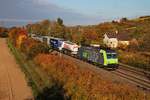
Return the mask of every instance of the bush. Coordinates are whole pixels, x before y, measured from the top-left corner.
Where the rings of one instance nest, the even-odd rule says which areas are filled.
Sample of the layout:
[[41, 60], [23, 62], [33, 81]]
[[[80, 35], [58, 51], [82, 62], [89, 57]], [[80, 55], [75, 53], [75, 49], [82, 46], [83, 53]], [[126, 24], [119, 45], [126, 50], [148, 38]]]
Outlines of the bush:
[[5, 31], [4, 33], [0, 33], [0, 37], [4, 38], [8, 37], [8, 35]]
[[47, 45], [40, 43], [38, 43], [34, 45], [29, 49], [27, 56], [30, 58], [33, 58], [40, 53], [48, 53], [49, 51], [49, 49]]
[[77, 66], [70, 60], [57, 55], [45, 54], [40, 54], [34, 58], [34, 61], [46, 71], [50, 77], [51, 77], [56, 80], [57, 80], [58, 84], [59, 84], [63, 85], [64, 90], [66, 90], [66, 94], [69, 98], [70, 96], [72, 100], [99, 100], [101, 97], [101, 100], [132, 100], [136, 98], [136, 100], [143, 100], [146, 96], [148, 99], [148, 95], [144, 95], [144, 93], [143, 92], [126, 84], [116, 83], [112, 83], [111, 81], [104, 79], [102, 79], [100, 75], [91, 70], [87, 68], [81, 68], [78, 66]]
[[18, 28], [14, 28], [10, 29], [8, 34], [9, 38], [12, 42], [14, 46], [16, 46], [17, 34], [20, 29]]
[[69, 98], [65, 97], [64, 93], [65, 95], [65, 92], [62, 87], [63, 86], [59, 86], [57, 83], [55, 84], [49, 88], [49, 87], [44, 88], [42, 92], [37, 95], [38, 96], [34, 98], [37, 100], [71, 100]]
[[20, 49], [21, 43], [22, 45], [23, 40], [27, 38], [27, 31], [25, 29], [19, 28], [13, 28], [9, 30], [8, 34], [9, 38], [12, 42], [14, 46]]
[[28, 38], [29, 39], [26, 39], [22, 42], [21, 47], [21, 51], [27, 55], [28, 59], [32, 59], [33, 58], [40, 53], [49, 53], [49, 46], [46, 44], [44, 44], [38, 41]]
[[150, 71], [150, 67], [149, 69], [150, 63], [149, 64], [150, 60], [150, 59], [136, 52], [131, 52], [119, 51], [119, 56], [120, 62], [124, 63], [125, 64], [131, 65], [131, 66], [140, 68], [145, 69]]

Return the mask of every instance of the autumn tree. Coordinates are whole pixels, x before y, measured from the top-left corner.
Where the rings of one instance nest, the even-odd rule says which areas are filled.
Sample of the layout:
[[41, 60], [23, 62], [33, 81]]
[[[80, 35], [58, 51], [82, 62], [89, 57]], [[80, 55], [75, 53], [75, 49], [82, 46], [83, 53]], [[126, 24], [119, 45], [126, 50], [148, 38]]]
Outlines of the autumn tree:
[[125, 22], [129, 20], [125, 17], [121, 19], [121, 22]]
[[19, 48], [20, 48], [20, 47], [23, 42], [28, 36], [27, 37], [28, 34], [26, 30], [24, 29], [19, 29], [16, 35], [16, 47]]
[[6, 30], [6, 28], [2, 27], [0, 27], [0, 33], [4, 33]]
[[8, 34], [9, 38], [15, 46], [16, 46], [16, 44], [17, 34], [21, 28], [13, 27], [11, 29], [10, 27]]
[[44, 20], [38, 23], [32, 24], [28, 24], [26, 27], [29, 33], [32, 33], [40, 35], [48, 35], [49, 34], [51, 30], [51, 25], [50, 27], [51, 23], [50, 21], [46, 19], [47, 20]]
[[41, 35], [48, 35], [50, 33], [51, 29], [50, 23], [52, 23], [48, 20], [43, 20], [40, 24], [41, 28], [40, 31]]
[[8, 32], [7, 34], [8, 30], [9, 29], [2, 27], [0, 27], [0, 36], [3, 37], [7, 37], [8, 36]]
[[57, 18], [57, 23], [61, 26], [63, 26], [63, 20], [61, 18]]
[[56, 37], [63, 38], [67, 37], [65, 36], [66, 34], [66, 28], [63, 24], [63, 20], [60, 18], [59, 17], [55, 23], [54, 21], [51, 25], [51, 28], [50, 35]]
[[81, 40], [82, 44], [88, 45], [94, 42], [99, 41], [98, 39], [98, 35], [95, 30], [88, 28], [87, 28], [83, 31], [82, 36], [82, 42]]
[[82, 34], [80, 33], [76, 33], [72, 34], [72, 41], [78, 44], [81, 44], [82, 38]]
[[142, 50], [145, 50], [150, 52], [150, 33], [145, 35], [144, 36], [142, 42], [140, 46]]

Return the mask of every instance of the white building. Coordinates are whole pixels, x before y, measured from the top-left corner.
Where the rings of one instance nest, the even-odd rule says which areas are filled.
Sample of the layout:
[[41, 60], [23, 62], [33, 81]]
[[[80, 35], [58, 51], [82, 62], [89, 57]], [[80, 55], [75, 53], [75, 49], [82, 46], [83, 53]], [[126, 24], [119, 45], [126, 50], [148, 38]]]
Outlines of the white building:
[[118, 38], [117, 40], [116, 35], [112, 34], [104, 34], [104, 38], [103, 41], [106, 46], [112, 48], [117, 48], [118, 46]]
[[128, 47], [126, 46], [130, 45], [130, 40], [129, 42], [130, 39], [128, 35], [129, 34], [123, 33], [106, 33], [105, 35], [104, 33], [104, 37], [103, 41], [106, 46], [112, 48], [116, 48], [120, 46], [123, 46], [121, 45]]

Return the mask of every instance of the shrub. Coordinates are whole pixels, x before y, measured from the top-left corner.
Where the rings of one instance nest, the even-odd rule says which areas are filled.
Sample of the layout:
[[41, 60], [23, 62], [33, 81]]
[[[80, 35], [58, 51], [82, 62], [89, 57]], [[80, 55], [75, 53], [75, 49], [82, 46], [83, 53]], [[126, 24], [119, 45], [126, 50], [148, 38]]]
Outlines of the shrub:
[[0, 37], [4, 38], [8, 37], [8, 34], [5, 32], [1, 33], [0, 32]]
[[102, 79], [101, 75], [98, 74], [91, 70], [87, 68], [82, 68], [76, 65], [70, 60], [57, 55], [47, 54], [40, 54], [34, 58], [34, 61], [46, 71], [50, 77], [51, 77], [55, 80], [57, 80], [58, 84], [62, 84], [64, 89], [65, 91], [66, 89], [66, 94], [69, 98], [70, 96], [72, 100], [100, 100], [98, 99], [105, 100], [131, 100], [136, 98], [136, 100], [143, 100], [146, 96], [148, 99], [148, 95], [143, 95], [145, 94], [141, 91], [140, 91], [137, 89], [127, 85], [119, 83], [112, 83], [111, 81], [104, 79]]
[[19, 28], [13, 28], [9, 30], [8, 35], [10, 40], [12, 41], [13, 45], [17, 47], [18, 48], [20, 48], [20, 46], [24, 39], [27, 38], [27, 31], [25, 29]]
[[20, 50], [21, 48], [21, 51], [27, 55], [28, 59], [32, 59], [33, 58], [40, 53], [49, 53], [49, 46], [38, 41], [28, 38], [29, 39], [25, 39], [22, 43], [21, 46]]
[[40, 43], [36, 43], [38, 44], [33, 45], [29, 50], [27, 54], [27, 55], [29, 58], [33, 58], [34, 57], [40, 53], [48, 53], [49, 51], [48, 46], [44, 44]]
[[16, 42], [17, 34], [19, 30], [19, 28], [13, 28], [11, 29], [10, 29], [8, 34], [9, 38], [12, 42], [14, 46], [16, 46]]
[[142, 68], [143, 69], [150, 70], [149, 65], [150, 67], [150, 62], [149, 64], [150, 60], [150, 59], [136, 52], [131, 52], [119, 51], [119, 56], [120, 62], [130, 65], [134, 67]]
[[63, 86], [59, 86], [57, 83], [55, 84], [49, 88], [49, 87], [44, 88], [42, 92], [37, 95], [38, 96], [34, 98], [37, 100], [71, 100], [69, 98], [65, 97], [64, 93], [65, 95], [65, 92], [62, 87]]

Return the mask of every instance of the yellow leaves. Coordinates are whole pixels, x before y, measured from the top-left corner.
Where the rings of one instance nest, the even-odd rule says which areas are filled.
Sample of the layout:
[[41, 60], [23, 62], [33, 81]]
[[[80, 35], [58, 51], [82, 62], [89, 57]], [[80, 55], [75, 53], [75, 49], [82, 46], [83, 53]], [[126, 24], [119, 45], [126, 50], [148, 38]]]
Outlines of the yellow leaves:
[[16, 47], [19, 48], [20, 48], [20, 47], [23, 42], [23, 40], [24, 40], [28, 37], [25, 35], [19, 35], [16, 41]]
[[142, 100], [146, 97], [145, 96], [142, 92], [138, 90], [133, 87], [124, 84], [118, 83], [113, 83], [110, 81], [101, 78], [100, 75], [91, 70], [87, 68], [81, 68], [78, 66], [77, 66], [69, 59], [64, 58], [57, 55], [47, 54], [40, 54], [33, 60], [37, 63], [41, 65], [41, 67], [45, 69], [49, 74], [52, 77], [56, 80], [58, 80], [59, 84], [64, 84], [63, 88], [67, 91], [67, 95], [71, 96], [71, 99], [73, 100], [77, 100], [81, 99], [82, 100], [132, 100], [136, 98], [136, 100]]
[[23, 41], [23, 40], [27, 38], [27, 33], [25, 29], [17, 28], [14, 28], [10, 29], [10, 30], [8, 34], [10, 40], [11, 39], [14, 45], [18, 48], [20, 48], [21, 44]]
[[150, 59], [144, 56], [144, 55], [137, 52], [133, 52], [119, 51], [119, 58], [121, 62], [132, 66], [141, 68], [149, 70], [149, 65]]

